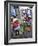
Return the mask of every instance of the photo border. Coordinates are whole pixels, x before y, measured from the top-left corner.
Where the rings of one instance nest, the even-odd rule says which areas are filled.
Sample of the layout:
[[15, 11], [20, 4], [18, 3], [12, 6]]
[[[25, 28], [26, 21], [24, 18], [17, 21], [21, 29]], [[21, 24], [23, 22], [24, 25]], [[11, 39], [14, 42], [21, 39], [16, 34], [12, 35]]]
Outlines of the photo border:
[[[14, 44], [26, 44], [37, 43], [37, 2], [25, 1], [4, 1], [4, 43], [5, 45]], [[36, 15], [35, 18], [36, 18], [35, 23], [35, 41], [31, 42], [24, 42], [12, 43], [8, 43], [8, 3], [10, 2], [14, 3], [12, 2], [17, 3], [31, 3], [36, 4], [35, 11], [36, 11], [35, 14]], [[5, 27], [5, 25], [6, 25], [6, 26]]]

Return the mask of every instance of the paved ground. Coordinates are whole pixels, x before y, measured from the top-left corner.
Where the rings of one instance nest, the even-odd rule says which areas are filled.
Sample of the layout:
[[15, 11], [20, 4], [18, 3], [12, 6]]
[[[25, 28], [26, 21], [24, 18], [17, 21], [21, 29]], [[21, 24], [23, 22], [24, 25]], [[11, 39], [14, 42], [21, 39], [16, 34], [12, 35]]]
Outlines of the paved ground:
[[19, 35], [15, 36], [14, 32], [11, 37], [14, 38], [32, 38], [32, 31], [28, 31], [30, 32], [25, 32]]

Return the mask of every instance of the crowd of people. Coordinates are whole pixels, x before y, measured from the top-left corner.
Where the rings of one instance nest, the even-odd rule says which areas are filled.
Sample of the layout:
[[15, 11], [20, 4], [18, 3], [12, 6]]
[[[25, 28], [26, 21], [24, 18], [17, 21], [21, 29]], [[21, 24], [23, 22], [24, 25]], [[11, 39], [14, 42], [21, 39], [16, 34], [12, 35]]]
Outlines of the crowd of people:
[[[13, 15], [13, 16], [11, 16], [11, 31], [13, 36], [19, 36], [20, 34], [23, 34], [24, 35], [25, 32], [29, 32], [32, 31], [32, 15], [30, 13], [31, 13], [31, 10], [30, 9], [26, 9], [26, 10], [29, 10], [28, 12], [25, 11], [25, 9], [23, 9], [21, 10], [22, 14], [20, 18], [17, 18], [18, 15], [16, 16]], [[30, 13], [28, 13], [30, 11]], [[20, 15], [19, 16], [20, 16]]]

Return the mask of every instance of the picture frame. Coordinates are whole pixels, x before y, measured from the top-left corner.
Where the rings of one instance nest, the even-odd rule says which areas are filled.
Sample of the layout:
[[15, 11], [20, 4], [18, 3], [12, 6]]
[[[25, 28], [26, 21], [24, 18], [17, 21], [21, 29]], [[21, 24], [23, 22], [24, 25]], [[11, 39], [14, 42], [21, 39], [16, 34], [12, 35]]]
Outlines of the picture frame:
[[[31, 44], [31, 43], [37, 43], [37, 2], [31, 2], [31, 1], [4, 1], [4, 43], [5, 45], [9, 45], [9, 44]], [[24, 8], [26, 8], [27, 6], [30, 7], [32, 9], [32, 22], [34, 22], [32, 23], [32, 34], [31, 35], [33, 36], [31, 38], [24, 38], [22, 39], [22, 38], [17, 38], [15, 39], [14, 37], [13, 40], [10, 40], [11, 38], [10, 38], [11, 36], [10, 36], [11, 34], [10, 34], [9, 30], [12, 30], [10, 29], [11, 27], [10, 27], [11, 26], [9, 21], [11, 20], [9, 19], [10, 17], [9, 17], [9, 13], [12, 16], [12, 15], [16, 15], [17, 14], [18, 15], [18, 13], [15, 12], [16, 8], [19, 8], [20, 9], [20, 14], [21, 14], [21, 9], [23, 10], [23, 9], [25, 10]], [[14, 8], [13, 10], [11, 10], [11, 4]], [[11, 42], [9, 42], [9, 39]], [[31, 39], [33, 37], [33, 39]], [[22, 13], [25, 14], [25, 13]], [[33, 10], [33, 9], [35, 9]], [[30, 13], [28, 12], [30, 14]], [[34, 7], [34, 8], [33, 8]], [[14, 10], [14, 11], [13, 11]], [[18, 12], [18, 11], [17, 11]], [[26, 12], [26, 11], [25, 11]], [[13, 12], [14, 12], [14, 13]], [[14, 16], [15, 17], [15, 16]], [[26, 34], [25, 34], [26, 35]], [[27, 35], [28, 36], [28, 35]]]

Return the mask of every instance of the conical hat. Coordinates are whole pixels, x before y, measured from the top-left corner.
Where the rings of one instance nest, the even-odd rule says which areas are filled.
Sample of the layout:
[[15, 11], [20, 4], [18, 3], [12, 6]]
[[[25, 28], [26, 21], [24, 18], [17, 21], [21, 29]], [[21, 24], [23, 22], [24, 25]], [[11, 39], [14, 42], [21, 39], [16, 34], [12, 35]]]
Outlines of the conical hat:
[[14, 22], [19, 19], [15, 18], [14, 17], [13, 22]]

